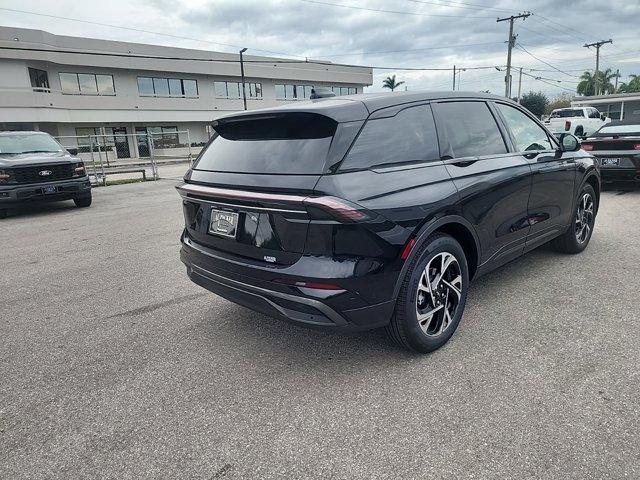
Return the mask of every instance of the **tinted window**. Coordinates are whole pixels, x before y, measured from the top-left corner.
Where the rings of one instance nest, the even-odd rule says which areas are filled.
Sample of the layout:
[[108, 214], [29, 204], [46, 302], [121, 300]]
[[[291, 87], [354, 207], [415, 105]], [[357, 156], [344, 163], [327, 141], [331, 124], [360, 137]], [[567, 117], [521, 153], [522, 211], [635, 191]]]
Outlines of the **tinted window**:
[[511, 106], [503, 104], [497, 104], [498, 108], [505, 118], [506, 122], [514, 137], [516, 144], [516, 150], [520, 152], [526, 151], [545, 150], [551, 150], [553, 147], [545, 130], [522, 112]]
[[353, 169], [364, 169], [374, 166], [440, 159], [436, 132], [432, 113], [429, 106], [424, 105], [405, 109], [392, 117], [368, 120], [341, 166], [340, 170]]
[[47, 72], [42, 70], [31, 68], [29, 66], [28, 70], [30, 78], [31, 85], [35, 91], [44, 91], [49, 89], [49, 85], [48, 76]]
[[337, 125], [335, 121], [321, 115], [305, 113], [291, 114], [271, 115], [267, 118], [259, 118], [225, 121], [214, 126], [217, 135], [203, 152], [194, 168], [200, 170], [231, 172], [276, 173], [287, 174], [317, 174], [323, 171], [326, 159]]
[[451, 155], [456, 158], [502, 154], [507, 152], [506, 146], [493, 116], [487, 105], [483, 102], [450, 102], [437, 104], [438, 123], [443, 126], [446, 141], [444, 154]]
[[589, 111], [589, 118], [600, 118], [600, 114], [598, 110], [594, 108], [590, 108]]

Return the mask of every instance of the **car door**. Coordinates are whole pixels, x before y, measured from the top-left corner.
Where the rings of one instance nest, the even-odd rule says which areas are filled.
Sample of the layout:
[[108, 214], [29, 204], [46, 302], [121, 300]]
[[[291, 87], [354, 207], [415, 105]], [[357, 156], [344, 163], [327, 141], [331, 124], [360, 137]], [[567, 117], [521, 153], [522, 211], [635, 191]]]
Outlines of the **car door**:
[[546, 242], [564, 231], [571, 222], [574, 198], [574, 185], [576, 174], [575, 152], [561, 152], [555, 139], [529, 114], [523, 110], [507, 103], [495, 102], [496, 107], [509, 131], [516, 154], [528, 162], [532, 170], [531, 194], [528, 203], [528, 222], [530, 226], [526, 249], [529, 250]]
[[507, 134], [500, 126], [487, 102], [476, 100], [457, 100], [453, 101], [441, 101], [434, 104], [442, 158], [459, 193], [459, 213], [475, 226], [482, 248], [480, 263], [480, 271], [487, 271], [518, 256], [523, 252], [529, 227], [527, 220], [527, 205], [530, 192], [531, 169], [527, 161], [520, 155], [510, 153]]

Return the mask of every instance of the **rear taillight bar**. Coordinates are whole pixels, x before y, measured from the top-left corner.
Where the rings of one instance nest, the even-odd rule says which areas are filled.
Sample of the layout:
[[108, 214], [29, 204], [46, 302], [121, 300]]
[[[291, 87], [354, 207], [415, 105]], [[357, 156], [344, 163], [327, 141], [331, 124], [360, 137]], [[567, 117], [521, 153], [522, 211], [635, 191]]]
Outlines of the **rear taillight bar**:
[[[331, 196], [320, 196], [316, 197], [284, 194], [280, 194], [228, 189], [192, 184], [184, 184], [176, 187], [181, 196], [186, 199], [199, 200], [190, 196], [206, 197], [212, 199], [210, 203], [216, 203], [214, 199], [234, 200], [252, 202], [263, 202], [269, 204], [297, 205], [301, 207], [305, 207], [307, 212], [313, 216], [313, 209], [320, 209], [336, 219], [345, 222], [360, 222], [371, 218], [367, 211], [358, 205], [343, 199]], [[253, 207], [242, 205], [237, 205], [238, 208], [246, 208], [250, 209]]]

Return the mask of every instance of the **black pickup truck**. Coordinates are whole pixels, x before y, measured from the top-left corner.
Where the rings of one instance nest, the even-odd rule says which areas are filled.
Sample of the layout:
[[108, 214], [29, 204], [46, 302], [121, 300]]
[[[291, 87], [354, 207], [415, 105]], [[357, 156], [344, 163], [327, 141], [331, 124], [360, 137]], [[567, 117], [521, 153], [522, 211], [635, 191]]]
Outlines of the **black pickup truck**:
[[89, 207], [92, 201], [91, 186], [84, 164], [81, 160], [73, 156], [48, 134], [43, 132], [0, 132], [0, 218], [5, 218], [10, 210], [25, 202], [43, 202], [73, 200], [77, 207]]

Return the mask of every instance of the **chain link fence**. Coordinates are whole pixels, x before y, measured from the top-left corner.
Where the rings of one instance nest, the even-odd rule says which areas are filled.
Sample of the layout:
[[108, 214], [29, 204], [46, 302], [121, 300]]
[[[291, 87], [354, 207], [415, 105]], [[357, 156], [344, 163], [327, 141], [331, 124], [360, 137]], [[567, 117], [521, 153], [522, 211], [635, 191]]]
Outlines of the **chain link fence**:
[[141, 128], [134, 133], [120, 133], [115, 127], [112, 134], [94, 134], [56, 137], [63, 147], [81, 159], [85, 164], [88, 173], [94, 185], [106, 184], [108, 175], [132, 175], [141, 174], [143, 179], [159, 179], [158, 166], [182, 163], [192, 163], [204, 144], [191, 142], [189, 130], [164, 132], [151, 132]]

